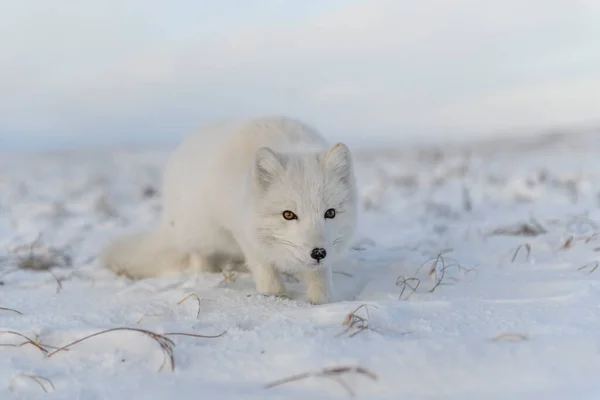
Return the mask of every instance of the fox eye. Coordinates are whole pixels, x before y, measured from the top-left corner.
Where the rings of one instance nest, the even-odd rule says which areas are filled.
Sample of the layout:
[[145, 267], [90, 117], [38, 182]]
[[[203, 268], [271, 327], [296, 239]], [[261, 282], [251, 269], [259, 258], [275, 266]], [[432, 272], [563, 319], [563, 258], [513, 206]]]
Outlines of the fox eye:
[[335, 217], [336, 213], [335, 209], [328, 209], [325, 213], [324, 217], [328, 219], [333, 219]]
[[285, 211], [283, 211], [282, 215], [285, 220], [291, 220], [298, 219], [297, 215], [291, 211], [287, 210]]

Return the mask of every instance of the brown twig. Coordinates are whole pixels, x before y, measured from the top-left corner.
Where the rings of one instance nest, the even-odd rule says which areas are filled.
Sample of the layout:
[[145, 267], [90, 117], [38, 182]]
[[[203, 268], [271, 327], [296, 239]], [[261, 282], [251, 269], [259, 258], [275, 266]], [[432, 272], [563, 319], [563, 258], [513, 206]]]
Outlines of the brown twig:
[[23, 315], [23, 313], [15, 309], [10, 308], [0, 307], [0, 311], [7, 311], [16, 313], [20, 315]]
[[594, 273], [598, 268], [600, 264], [599, 262], [594, 262], [596, 263], [589, 263], [582, 266], [577, 269], [580, 271], [587, 269], [591, 266], [593, 265], [593, 267], [587, 272], [590, 274]]
[[492, 338], [490, 340], [494, 342], [507, 341], [515, 342], [520, 341], [525, 341], [530, 339], [527, 335], [518, 333], [506, 332], [508, 333], [503, 333]]
[[43, 381], [47, 383], [53, 389], [51, 390], [55, 390], [55, 387], [53, 383], [47, 378], [38, 375], [20, 374], [16, 376], [19, 376], [24, 377], [32, 380], [38, 384], [45, 393], [48, 393], [48, 389], [46, 387], [42, 382]]
[[504, 227], [496, 229], [486, 235], [488, 236], [523, 236], [532, 237], [542, 235], [549, 232], [536, 220], [531, 217], [530, 222], [523, 223], [515, 226]]
[[192, 297], [195, 297], [197, 301], [198, 306], [196, 316], [197, 319], [199, 319], [199, 317], [201, 309], [201, 301], [199, 297], [196, 293], [190, 293], [177, 303], [179, 305], [180, 305], [188, 299]]
[[141, 333], [149, 337], [158, 343], [164, 355], [164, 359], [159, 371], [163, 369], [168, 360], [172, 371], [175, 369], [174, 351], [175, 343], [166, 336], [184, 336], [202, 338], [217, 338], [223, 336], [226, 332], [226, 331], [218, 335], [211, 336], [186, 333], [171, 333], [159, 334], [147, 330], [135, 328], [122, 327], [120, 328], [114, 328], [95, 333], [82, 338], [63, 346], [48, 354], [48, 359], [59, 352], [68, 350], [71, 347], [77, 344], [92, 338], [106, 333], [118, 331], [132, 331]]
[[529, 260], [531, 252], [531, 246], [529, 243], [525, 243], [518, 246], [515, 251], [511, 260], [511, 263], [514, 263], [521, 249], [521, 248], [525, 248], [527, 252], [526, 257], [527, 260]]
[[222, 333], [215, 335], [202, 335], [198, 334], [182, 333], [164, 333], [163, 336], [183, 336], [201, 338], [217, 338], [221, 337], [227, 333], [227, 331], [223, 331]]
[[396, 281], [396, 286], [401, 286], [401, 291], [399, 295], [399, 299], [400, 301], [407, 288], [412, 291], [403, 300], [408, 300], [416, 291], [420, 285], [421, 282], [419, 278], [411, 277], [407, 278], [403, 276], [399, 276]]
[[236, 281], [238, 276], [236, 272], [234, 271], [223, 271], [222, 273], [224, 277], [224, 279], [223, 280], [219, 282], [218, 286], [221, 287], [224, 285], [226, 285], [230, 282], [234, 282]]
[[472, 201], [470, 193], [470, 190], [465, 186], [464, 185], [462, 192], [463, 205], [463, 209], [467, 212], [471, 212], [473, 208], [472, 205]]
[[[20, 270], [33, 271], [39, 271], [48, 272], [53, 278], [57, 286], [56, 291], [57, 295], [62, 289], [62, 279], [57, 277], [52, 271], [52, 268], [59, 267], [71, 266], [72, 262], [71, 256], [67, 254], [67, 249], [71, 244], [59, 248], [57, 247], [43, 247], [42, 242], [43, 234], [39, 233], [36, 239], [31, 243], [19, 245], [8, 251], [13, 254], [14, 262], [7, 257], [0, 259], [1, 263], [6, 263], [8, 266], [1, 276], [5, 276]], [[22, 255], [23, 251], [27, 254]]]
[[597, 239], [599, 235], [598, 233], [594, 233], [585, 239], [585, 243], [587, 244]]
[[124, 328], [114, 328], [95, 333], [82, 338], [63, 346], [48, 354], [48, 358], [77, 344], [100, 335], [111, 332], [120, 331], [135, 331], [146, 335], [158, 343], [162, 351], [165, 358], [159, 370], [160, 372], [168, 360], [170, 363], [172, 371], [175, 367], [175, 364], [173, 350], [175, 343], [170, 339], [164, 336], [147, 330], [123, 327]]
[[[457, 262], [447, 264], [444, 258], [440, 252], [436, 258], [429, 271], [428, 272], [429, 276], [435, 276], [435, 283], [433, 287], [429, 291], [429, 293], [433, 293], [439, 286], [445, 284], [444, 280], [447, 270], [455, 266], [460, 271], [475, 272], [474, 268], [469, 269], [464, 267]], [[439, 270], [439, 276], [438, 273], [438, 268], [437, 268], [440, 263], [442, 267]]]
[[[367, 329], [374, 330], [369, 327], [369, 317], [368, 306], [377, 307], [373, 305], [362, 304], [353, 311], [348, 314], [344, 320], [343, 325], [347, 327], [347, 328], [336, 336], [337, 337], [344, 335], [352, 329], [356, 328], [357, 330], [348, 336], [353, 337]], [[367, 315], [366, 318], [360, 316], [356, 313], [362, 308], [364, 308]]]
[[[446, 267], [445, 261], [440, 252], [436, 258], [428, 273], [430, 277], [431, 276], [435, 276], [435, 283], [433, 287], [429, 291], [429, 293], [433, 293], [437, 288], [437, 287], [441, 285], [445, 275]], [[440, 274], [441, 274], [438, 278], [437, 273], [437, 266], [441, 261], [442, 266]]]
[[[16, 255], [17, 259], [17, 268], [22, 270], [47, 271], [56, 266], [67, 266], [71, 265], [71, 257], [65, 252], [69, 245], [62, 247], [64, 248], [49, 247], [44, 249], [45, 252], [40, 254], [36, 254], [36, 250], [42, 247], [43, 234], [41, 232], [32, 243], [18, 246], [13, 249], [12, 253]], [[23, 257], [18, 254], [27, 250], [27, 254]]]
[[[35, 341], [24, 335], [20, 333], [15, 331], [6, 330], [4, 331], [0, 331], [0, 335], [3, 334], [9, 334], [17, 336], [22, 338], [26, 340], [25, 342], [18, 345], [10, 344], [0, 344], [0, 346], [20, 347], [26, 344], [30, 344], [32, 345], [42, 352], [44, 355], [48, 354], [48, 350], [37, 340], [39, 339], [37, 336]], [[48, 347], [50, 346], [45, 346]]]
[[[477, 274], [475, 267], [469, 268], [463, 266], [456, 259], [445, 257], [444, 255], [453, 251], [451, 248], [440, 251], [436, 256], [429, 259], [422, 263], [417, 269], [412, 277], [399, 276], [396, 281], [396, 285], [402, 288], [399, 296], [399, 300], [403, 299], [402, 297], [409, 288], [411, 291], [403, 300], [407, 300], [413, 295], [421, 284], [421, 280], [417, 276], [422, 269], [432, 261], [427, 274], [435, 278], [435, 282], [432, 288], [427, 291], [432, 294], [439, 286], [445, 284], [444, 280], [447, 270], [451, 268], [455, 268], [466, 274], [473, 273]], [[440, 264], [441, 268], [437, 269]], [[451, 263], [447, 263], [447, 261], [451, 261]]]
[[[432, 294], [439, 286], [447, 284], [444, 281], [448, 269], [456, 268], [457, 270], [466, 274], [473, 273], [477, 274], [475, 267], [469, 268], [462, 266], [456, 259], [446, 257], [443, 255], [453, 251], [453, 249], [447, 249], [440, 252], [434, 257], [424, 262], [417, 271], [417, 274], [428, 262], [433, 261], [429, 269], [428, 274], [430, 277], [434, 277], [435, 281], [434, 286], [427, 291]], [[441, 268], [437, 269], [440, 264]], [[450, 264], [446, 262], [450, 260]]]
[[323, 377], [332, 379], [341, 384], [344, 389], [348, 392], [349, 396], [354, 397], [355, 395], [348, 385], [341, 379], [342, 374], [355, 373], [369, 378], [374, 381], [379, 380], [376, 374], [362, 367], [344, 366], [339, 367], [335, 367], [325, 368], [317, 372], [308, 372], [292, 376], [279, 380], [270, 383], [264, 386], [266, 389], [289, 383], [306, 379], [312, 377]]
[[563, 250], [571, 248], [574, 243], [574, 237], [572, 236], [570, 236], [565, 242], [562, 246], [561, 249], [563, 249]]
[[337, 274], [343, 275], [347, 277], [351, 277], [350, 278], [354, 277], [354, 275], [343, 271], [332, 271], [332, 273]]
[[149, 317], [161, 317], [165, 315], [163, 314], [145, 314], [141, 316], [137, 322], [138, 326], [144, 319], [144, 318]]
[[52, 269], [48, 269], [47, 271], [54, 279], [57, 285], [56, 292], [56, 294], [59, 294], [62, 289], [62, 285], [61, 280], [50, 270]]

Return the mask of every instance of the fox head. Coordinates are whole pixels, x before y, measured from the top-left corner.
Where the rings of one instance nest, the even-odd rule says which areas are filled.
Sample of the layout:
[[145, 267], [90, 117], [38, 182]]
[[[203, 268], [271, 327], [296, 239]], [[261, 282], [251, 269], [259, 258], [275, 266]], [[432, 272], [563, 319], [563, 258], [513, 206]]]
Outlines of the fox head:
[[253, 220], [251, 224], [253, 236], [265, 253], [265, 259], [283, 269], [298, 270], [306, 268], [318, 268], [336, 261], [347, 249], [355, 229], [357, 213], [356, 185], [350, 151], [346, 145], [339, 143], [325, 151], [301, 152], [277, 152], [267, 147], [260, 148], [255, 154], [252, 177], [252, 183], [255, 196]]

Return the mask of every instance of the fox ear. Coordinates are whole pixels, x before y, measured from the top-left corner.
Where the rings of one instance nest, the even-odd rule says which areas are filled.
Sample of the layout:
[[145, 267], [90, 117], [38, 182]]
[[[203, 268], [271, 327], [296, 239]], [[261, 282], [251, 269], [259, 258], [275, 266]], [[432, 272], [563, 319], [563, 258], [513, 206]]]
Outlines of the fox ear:
[[327, 153], [325, 157], [325, 164], [328, 169], [339, 176], [341, 179], [346, 180], [349, 178], [352, 173], [352, 160], [349, 148], [343, 143], [336, 143]]
[[284, 169], [285, 159], [283, 155], [276, 152], [268, 147], [262, 147], [257, 150], [255, 155], [254, 170], [255, 178], [259, 186], [264, 190], [279, 176], [283, 175]]

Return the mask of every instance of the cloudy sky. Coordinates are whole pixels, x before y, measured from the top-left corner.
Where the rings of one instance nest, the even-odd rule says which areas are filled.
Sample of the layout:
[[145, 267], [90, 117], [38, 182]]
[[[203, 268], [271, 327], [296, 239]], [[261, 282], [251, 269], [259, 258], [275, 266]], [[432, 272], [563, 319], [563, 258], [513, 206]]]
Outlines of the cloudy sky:
[[80, 2], [72, 0], [3, 1], [0, 23], [0, 148], [103, 144], [158, 140], [175, 140], [202, 123], [225, 117], [264, 114], [285, 114], [308, 121], [332, 137], [419, 138], [480, 136], [501, 132], [529, 132], [557, 126], [600, 125], [600, 0], [405, 0], [299, 0], [109, 0]]

